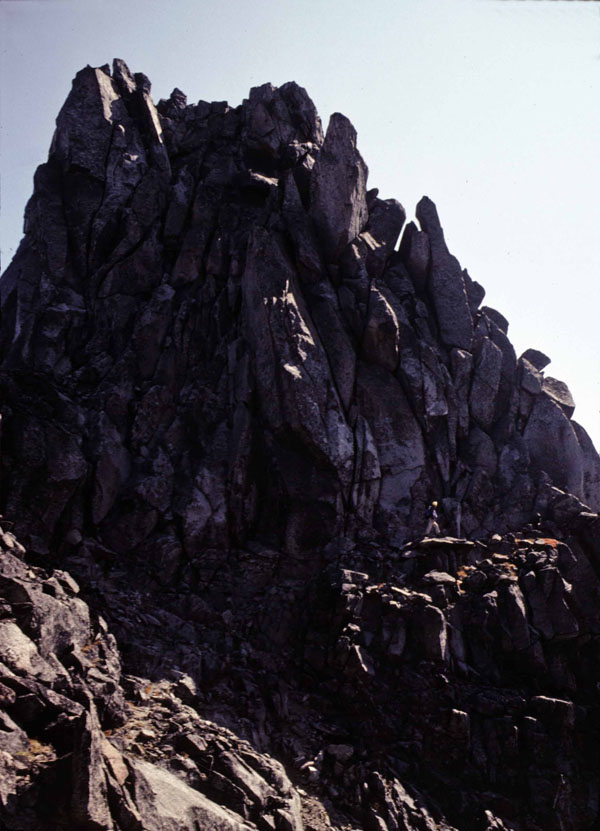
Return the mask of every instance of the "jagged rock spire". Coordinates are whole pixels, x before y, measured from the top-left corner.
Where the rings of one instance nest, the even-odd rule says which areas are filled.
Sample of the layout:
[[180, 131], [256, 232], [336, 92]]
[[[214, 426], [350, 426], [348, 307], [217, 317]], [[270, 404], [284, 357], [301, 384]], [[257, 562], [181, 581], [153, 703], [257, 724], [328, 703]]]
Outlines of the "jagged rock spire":
[[255, 537], [276, 540], [292, 552], [370, 528], [400, 542], [420, 527], [426, 502], [435, 496], [461, 508], [464, 528], [471, 534], [518, 524], [537, 510], [547, 511], [549, 483], [596, 507], [600, 500], [600, 461], [581, 427], [571, 421], [573, 406], [567, 389], [544, 376], [533, 350], [517, 361], [502, 314], [481, 305], [483, 290], [449, 253], [434, 203], [424, 196], [396, 251], [406, 215], [401, 205], [366, 189], [368, 170], [358, 151], [355, 129], [343, 115], [333, 114], [324, 138], [319, 117], [305, 90], [293, 83], [255, 87], [241, 106], [188, 102], [180, 89], [154, 107], [147, 78], [116, 59], [112, 69], [87, 67], [77, 74], [59, 117], [48, 161], [38, 169], [26, 216], [26, 237], [2, 281], [5, 409], [5, 512], [19, 514], [22, 532], [40, 548], [72, 532], [93, 532], [118, 552], [142, 551], [167, 538], [184, 563], [204, 545], [229, 545]]

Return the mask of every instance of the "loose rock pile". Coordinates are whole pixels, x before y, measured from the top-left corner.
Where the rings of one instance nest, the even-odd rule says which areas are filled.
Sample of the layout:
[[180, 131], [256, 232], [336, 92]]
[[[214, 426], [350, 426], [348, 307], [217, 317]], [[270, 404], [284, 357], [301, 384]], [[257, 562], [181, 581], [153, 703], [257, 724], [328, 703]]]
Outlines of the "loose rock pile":
[[[4, 739], [0, 795], [7, 829], [87, 828], [120, 829], [223, 828], [338, 829], [588, 829], [597, 817], [598, 646], [600, 642], [599, 516], [585, 513], [577, 521], [596, 543], [496, 535], [485, 543], [451, 539], [420, 539], [399, 549], [359, 545], [323, 550], [313, 580], [284, 581], [263, 572], [262, 588], [251, 591], [231, 573], [218, 589], [166, 595], [158, 580], [148, 576], [140, 589], [127, 588], [120, 566], [89, 578], [89, 599], [106, 607], [130, 673], [121, 674], [121, 659], [106, 621], [88, 609], [74, 580], [63, 570], [49, 574], [25, 563], [23, 550], [11, 534], [3, 533], [1, 558], [0, 687]], [[236, 552], [251, 568], [275, 552]], [[360, 562], [370, 573], [351, 568]]]
[[28, 567], [22, 559], [24, 551], [11, 534], [3, 533], [0, 542], [0, 584], [3, 600], [0, 623], [0, 719], [3, 741], [0, 751], [0, 798], [4, 828], [32, 831], [51, 828], [142, 829], [149, 831], [189, 828], [239, 829], [278, 828], [301, 831], [301, 799], [278, 762], [257, 752], [226, 729], [202, 719], [192, 705], [197, 701], [194, 683], [181, 672], [178, 681], [153, 683], [145, 679], [122, 675], [116, 642], [103, 619], [91, 613], [74, 580], [64, 572], [44, 573], [41, 569]]

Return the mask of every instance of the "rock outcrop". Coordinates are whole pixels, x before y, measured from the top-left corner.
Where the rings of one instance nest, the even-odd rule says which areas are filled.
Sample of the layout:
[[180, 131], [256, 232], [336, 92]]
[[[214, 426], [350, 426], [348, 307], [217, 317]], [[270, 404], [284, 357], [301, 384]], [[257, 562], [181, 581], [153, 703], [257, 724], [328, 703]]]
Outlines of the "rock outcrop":
[[138, 571], [134, 589], [125, 563], [99, 568], [90, 557], [71, 562], [84, 578], [89, 602], [106, 610], [108, 623], [83, 601], [79, 587], [67, 572], [27, 565], [24, 550], [7, 531], [0, 537], [0, 720], [3, 742], [0, 752], [0, 806], [7, 831], [69, 829], [283, 829], [289, 831], [374, 828], [535, 831], [590, 830], [598, 818], [597, 701], [600, 624], [600, 517], [581, 511], [571, 515], [569, 544], [546, 535], [557, 528], [525, 529], [522, 537], [493, 535], [486, 543], [453, 538], [420, 539], [399, 549], [371, 541], [346, 547], [332, 544], [318, 558], [301, 564], [264, 547], [233, 552], [229, 569], [212, 575], [212, 584], [202, 589], [164, 586], [164, 576]]
[[3, 740], [0, 750], [0, 801], [4, 828], [37, 830], [52, 828], [163, 831], [198, 828], [238, 831], [274, 827], [302, 831], [301, 798], [276, 760], [260, 754], [225, 728], [202, 719], [191, 705], [197, 700], [194, 682], [181, 672], [159, 683], [123, 674], [116, 643], [102, 618], [92, 613], [79, 595], [79, 587], [67, 573], [28, 567], [22, 559], [24, 551], [11, 533], [0, 534], [0, 583], [3, 601], [0, 624], [0, 724]]
[[[294, 83], [257, 87], [237, 109], [222, 102], [189, 104], [180, 89], [154, 106], [148, 79], [119, 62], [79, 72], [58, 120], [48, 162], [38, 167], [20, 248], [1, 281], [2, 510], [15, 534], [4, 532], [0, 560], [0, 713], [2, 732], [0, 803], [8, 830], [63, 828], [126, 831], [208, 828], [290, 831], [358, 828], [465, 831], [585, 831], [598, 821], [597, 706], [600, 580], [600, 458], [583, 428], [572, 420], [574, 404], [566, 384], [543, 374], [549, 358], [532, 348], [517, 359], [501, 312], [481, 305], [485, 292], [449, 251], [434, 203], [424, 196], [407, 226], [403, 206], [366, 189], [368, 171], [349, 120], [334, 113], [325, 132], [308, 94]], [[437, 498], [446, 538], [423, 540], [425, 506]]]
[[[565, 384], [546, 377], [526, 356], [517, 361], [501, 314], [479, 305], [484, 293], [448, 251], [434, 204], [424, 198], [398, 252], [394, 250], [406, 216], [400, 204], [366, 190], [367, 169], [357, 149], [355, 131], [344, 116], [333, 114], [326, 135], [306, 91], [294, 84], [257, 87], [240, 107], [203, 103], [188, 106], [180, 90], [154, 108], [148, 80], [116, 60], [113, 69], [82, 69], [60, 114], [48, 162], [37, 169], [34, 194], [27, 208], [25, 239], [2, 281], [5, 412], [5, 511], [16, 518], [20, 537], [35, 549], [59, 543], [71, 532], [90, 533], [123, 554], [154, 546], [158, 535], [175, 535], [188, 559], [198, 546], [237, 544], [253, 538], [268, 538], [289, 550], [302, 550], [360, 526], [374, 527], [401, 542], [418, 523], [427, 500], [437, 495], [461, 501], [465, 529], [474, 534], [517, 526], [537, 511], [540, 491], [548, 479], [596, 510], [600, 505], [600, 461], [580, 428], [572, 423], [573, 403]], [[491, 448], [485, 464], [478, 455], [483, 442]]]

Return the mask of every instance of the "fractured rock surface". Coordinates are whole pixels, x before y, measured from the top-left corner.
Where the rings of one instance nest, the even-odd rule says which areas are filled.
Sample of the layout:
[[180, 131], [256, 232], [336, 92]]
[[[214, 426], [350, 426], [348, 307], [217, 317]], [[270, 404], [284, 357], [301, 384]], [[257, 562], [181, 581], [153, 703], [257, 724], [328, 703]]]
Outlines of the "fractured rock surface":
[[[60, 114], [48, 162], [38, 169], [21, 247], [2, 280], [5, 504], [23, 541], [40, 550], [71, 532], [90, 533], [122, 554], [154, 546], [159, 535], [175, 536], [189, 559], [198, 545], [233, 545], [252, 538], [268, 538], [292, 551], [320, 544], [337, 534], [366, 524], [402, 542], [416, 526], [429, 499], [442, 496], [461, 500], [466, 531], [474, 533], [504, 529], [530, 518], [547, 477], [594, 510], [600, 507], [600, 459], [571, 418], [574, 406], [566, 385], [542, 375], [544, 356], [532, 349], [519, 362], [506, 335], [507, 322], [495, 309], [479, 308], [483, 293], [448, 250], [434, 204], [424, 197], [399, 251], [394, 250], [406, 216], [400, 204], [366, 190], [367, 169], [356, 147], [356, 133], [345, 117], [334, 113], [326, 133], [306, 92], [295, 84], [256, 87], [242, 105], [187, 103], [180, 90], [154, 107], [147, 78], [116, 61], [112, 69], [82, 69]], [[480, 430], [508, 462], [480, 472], [468, 450]], [[363, 457], [367, 430], [369, 460]]]
[[0, 542], [0, 582], [3, 604], [0, 626], [0, 720], [3, 742], [0, 752], [0, 799], [4, 829], [84, 828], [165, 831], [196, 828], [248, 831], [280, 818], [280, 826], [295, 831], [302, 830], [300, 797], [278, 762], [258, 753], [224, 728], [199, 718], [197, 712], [185, 702], [194, 700], [194, 684], [187, 676], [157, 684], [130, 676], [123, 678], [116, 643], [101, 617], [94, 615], [80, 598], [77, 583], [64, 572], [54, 571], [51, 575], [23, 563], [23, 550], [11, 534], [3, 533]]
[[[575, 405], [566, 384], [543, 374], [549, 358], [533, 348], [517, 359], [503, 314], [481, 304], [485, 293], [449, 251], [434, 203], [424, 196], [407, 226], [403, 207], [367, 188], [367, 172], [351, 122], [336, 112], [324, 133], [311, 98], [296, 84], [255, 87], [239, 108], [222, 102], [189, 104], [180, 89], [154, 106], [147, 77], [120, 62], [81, 70], [59, 115], [48, 161], [37, 169], [20, 248], [1, 281], [2, 510], [15, 534], [4, 532], [0, 560], [0, 709], [2, 745], [0, 799], [8, 829], [284, 829], [584, 831], [598, 821], [597, 729], [600, 459], [584, 429], [572, 420]], [[438, 499], [443, 539], [422, 539], [425, 506]]]

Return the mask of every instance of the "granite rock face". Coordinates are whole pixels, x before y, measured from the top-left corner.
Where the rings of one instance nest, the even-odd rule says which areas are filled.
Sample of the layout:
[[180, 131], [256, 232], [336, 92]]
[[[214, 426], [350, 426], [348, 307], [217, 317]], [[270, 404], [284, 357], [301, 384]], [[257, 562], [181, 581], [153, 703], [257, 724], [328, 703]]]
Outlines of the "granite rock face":
[[[460, 500], [466, 529], [475, 534], [510, 527], [533, 514], [546, 476], [593, 509], [599, 507], [598, 456], [571, 421], [574, 406], [566, 385], [547, 377], [525, 357], [518, 363], [501, 314], [478, 306], [483, 294], [447, 248], [434, 204], [424, 197], [399, 252], [394, 249], [406, 216], [401, 206], [366, 189], [367, 169], [356, 147], [356, 133], [346, 117], [334, 113], [325, 134], [307, 93], [295, 84], [257, 87], [240, 107], [203, 103], [189, 106], [180, 90], [154, 107], [148, 80], [116, 60], [111, 74], [107, 68], [81, 70], [60, 115], [48, 162], [38, 168], [22, 245], [2, 281], [5, 412], [5, 505], [23, 539], [35, 548], [63, 540], [70, 531], [91, 533], [123, 554], [153, 545], [158, 533], [177, 535], [188, 559], [199, 545], [235, 545], [253, 537], [267, 538], [293, 551], [321, 544], [337, 534], [366, 524], [401, 542], [416, 528], [428, 499], [441, 496]], [[468, 450], [480, 430], [511, 463], [480, 473]], [[367, 429], [373, 463], [363, 464], [362, 437]], [[352, 496], [369, 491], [367, 502]]]
[[[110, 829], [250, 828], [291, 830], [335, 828], [585, 831], [598, 815], [596, 765], [586, 737], [597, 730], [592, 702], [597, 678], [600, 458], [573, 414], [574, 404], [566, 384], [543, 374], [549, 358], [532, 348], [517, 359], [503, 314], [481, 304], [485, 293], [449, 251], [434, 203], [424, 196], [407, 226], [403, 206], [366, 188], [368, 173], [351, 122], [336, 112], [324, 133], [311, 98], [295, 83], [254, 88], [239, 108], [222, 102], [189, 104], [180, 89], [154, 106], [147, 77], [117, 62], [78, 73], [58, 121], [48, 161], [37, 169], [20, 248], [1, 281], [2, 511], [28, 552], [27, 566], [5, 546], [0, 614], [0, 682], [12, 755], [26, 753], [22, 768], [5, 758], [0, 794], [14, 830], [59, 827]], [[447, 542], [422, 541], [425, 506], [437, 498]], [[55, 817], [42, 812], [45, 789], [59, 782], [61, 796]]]

